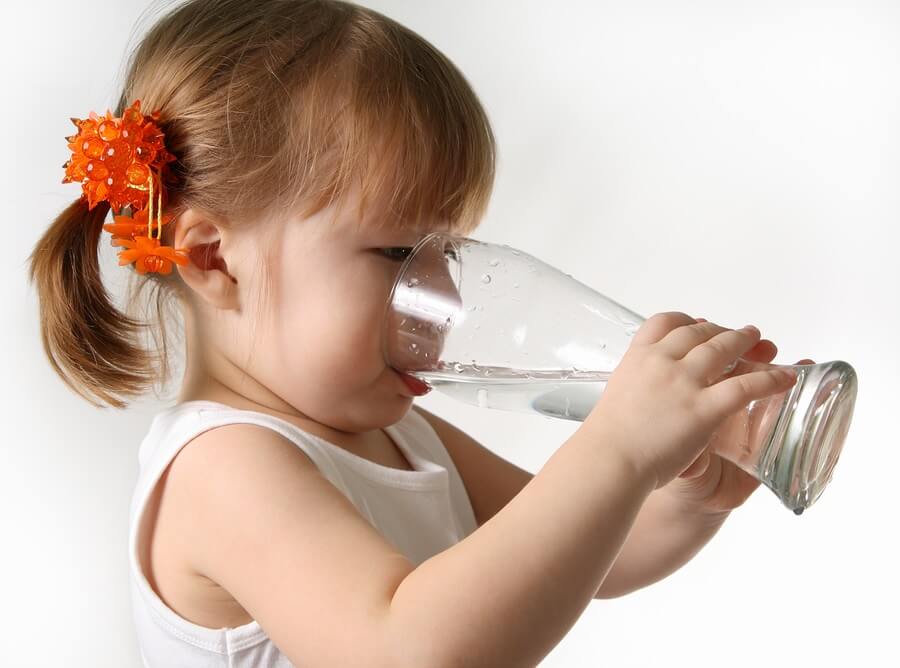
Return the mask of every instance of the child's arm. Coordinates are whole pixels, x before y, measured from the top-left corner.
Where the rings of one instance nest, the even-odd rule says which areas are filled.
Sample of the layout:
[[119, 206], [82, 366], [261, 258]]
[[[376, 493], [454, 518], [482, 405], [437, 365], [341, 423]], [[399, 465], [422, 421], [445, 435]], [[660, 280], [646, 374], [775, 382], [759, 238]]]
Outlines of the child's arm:
[[661, 580], [677, 570], [693, 558], [720, 528], [730, 513], [726, 511], [721, 513], [699, 512], [681, 503], [663, 487], [651, 493], [641, 510], [614, 565], [596, 593], [594, 598], [605, 599], [622, 596]]
[[384, 538], [326, 478], [297, 446], [272, 430], [254, 425], [230, 424], [203, 433], [186, 445], [171, 465], [166, 484], [167, 502], [180, 509], [190, 569], [222, 586], [254, 617], [293, 664], [407, 668], [464, 666], [535, 666], [563, 637], [586, 608], [622, 546], [640, 508], [656, 484], [655, 476], [628, 463], [621, 448], [594, 423], [582, 425], [553, 455], [517, 496], [470, 536], [416, 566]]
[[[698, 512], [669, 492], [674, 482], [652, 493], [642, 507], [619, 554], [594, 597], [598, 599], [618, 597], [657, 582], [686, 564], [715, 534], [729, 513]], [[451, 457], [463, 480], [479, 527], [505, 506], [527, 485], [534, 476], [488, 450], [464, 431], [415, 404], [412, 409], [422, 414], [436, 432]]]
[[618, 554], [644, 501], [654, 488], [655, 480], [629, 466], [617, 453], [623, 449], [607, 447], [609, 438], [594, 425], [583, 424], [552, 456], [528, 484], [511, 501], [469, 537], [429, 559], [405, 577], [393, 595], [388, 619], [395, 637], [410, 638], [408, 665], [433, 666], [534, 666], [563, 638], [590, 602]]

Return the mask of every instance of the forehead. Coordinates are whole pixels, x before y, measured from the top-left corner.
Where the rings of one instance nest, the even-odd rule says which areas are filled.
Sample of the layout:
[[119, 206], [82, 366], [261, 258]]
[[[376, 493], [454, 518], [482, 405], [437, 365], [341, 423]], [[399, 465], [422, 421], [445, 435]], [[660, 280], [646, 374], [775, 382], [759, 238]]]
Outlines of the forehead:
[[321, 233], [333, 237], [351, 239], [404, 239], [419, 238], [433, 232], [449, 233], [453, 227], [449, 221], [433, 217], [420, 220], [403, 220], [393, 213], [383, 201], [367, 202], [365, 207], [361, 209], [358, 189], [354, 189], [341, 200], [332, 204], [311, 217]]

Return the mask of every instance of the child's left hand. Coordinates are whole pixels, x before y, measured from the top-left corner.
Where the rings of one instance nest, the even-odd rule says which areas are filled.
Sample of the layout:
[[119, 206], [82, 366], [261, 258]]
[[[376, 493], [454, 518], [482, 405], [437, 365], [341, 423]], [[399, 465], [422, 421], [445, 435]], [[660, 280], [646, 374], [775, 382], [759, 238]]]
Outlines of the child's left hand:
[[[673, 496], [692, 510], [713, 515], [726, 515], [733, 509], [742, 505], [761, 483], [736, 465], [717, 454], [711, 452], [711, 444], [707, 447], [690, 466], [676, 478], [660, 489]], [[767, 339], [761, 339], [756, 345], [741, 357], [746, 360], [767, 363], [771, 362], [777, 354], [777, 348], [773, 342]], [[802, 359], [795, 364], [814, 364], [812, 359]], [[696, 318], [698, 322], [706, 321], [701, 318]]]

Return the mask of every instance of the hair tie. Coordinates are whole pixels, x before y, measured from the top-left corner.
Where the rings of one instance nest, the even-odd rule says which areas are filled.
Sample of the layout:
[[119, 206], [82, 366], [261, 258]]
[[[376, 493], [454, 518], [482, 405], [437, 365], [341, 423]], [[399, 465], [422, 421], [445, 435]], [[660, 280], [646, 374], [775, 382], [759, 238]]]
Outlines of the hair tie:
[[[151, 272], [170, 274], [173, 263], [184, 265], [189, 264], [189, 249], [178, 249], [160, 244], [162, 226], [170, 222], [171, 217], [163, 215], [163, 203], [166, 197], [162, 176], [167, 164], [176, 158], [166, 150], [163, 133], [158, 126], [159, 111], [143, 116], [139, 99], [124, 111], [123, 117], [113, 117], [108, 109], [104, 117], [92, 111], [87, 119], [71, 118], [79, 133], [66, 138], [72, 157], [64, 164], [65, 176], [62, 182], [81, 182], [83, 199], [87, 201], [89, 211], [102, 201], [108, 201], [114, 213], [114, 223], [104, 225], [103, 229], [112, 233], [111, 246], [125, 248], [118, 255], [120, 267], [133, 263], [139, 274]], [[129, 215], [122, 215], [122, 208], [129, 206]]]

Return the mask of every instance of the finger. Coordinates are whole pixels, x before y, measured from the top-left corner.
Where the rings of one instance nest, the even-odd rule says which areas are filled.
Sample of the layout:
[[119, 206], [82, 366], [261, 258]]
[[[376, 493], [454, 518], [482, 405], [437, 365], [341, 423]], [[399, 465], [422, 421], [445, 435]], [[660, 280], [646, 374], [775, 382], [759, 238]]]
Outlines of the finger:
[[[765, 363], [771, 362], [777, 355], [778, 349], [774, 342], [768, 339], [762, 339], [753, 347], [741, 356], [748, 361], [757, 361]], [[697, 323], [708, 321], [703, 318], [696, 318]]]
[[711, 461], [711, 455], [708, 450], [704, 450], [678, 477], [686, 479], [690, 479], [698, 477], [705, 473]]
[[741, 356], [756, 345], [759, 338], [759, 330], [742, 328], [738, 330], [726, 330], [716, 335], [692, 349], [684, 357], [682, 362], [693, 375], [709, 384], [718, 378]]
[[771, 340], [765, 339], [761, 339], [754, 347], [742, 355], [745, 360], [766, 363], [771, 362], [776, 356], [778, 351], [777, 347]]
[[698, 323], [686, 323], [672, 330], [658, 342], [658, 346], [673, 359], [681, 359], [697, 346], [707, 341], [714, 336], [722, 332], [728, 331], [728, 329], [712, 322], [705, 321]]
[[784, 392], [794, 385], [797, 379], [797, 372], [783, 366], [778, 366], [731, 377], [701, 390], [698, 408], [701, 418], [715, 422], [720, 421], [737, 411], [745, 407], [751, 402], [772, 395]]
[[688, 315], [682, 312], [672, 311], [674, 312], [663, 312], [657, 313], [644, 321], [632, 339], [632, 344], [640, 344], [647, 345], [656, 343], [668, 335], [674, 329], [680, 327], [685, 324], [690, 324], [696, 321]]

